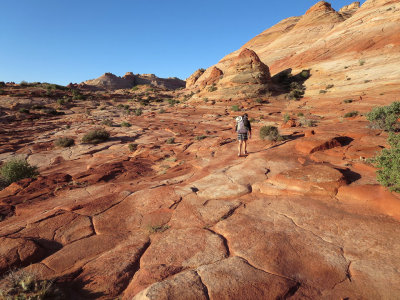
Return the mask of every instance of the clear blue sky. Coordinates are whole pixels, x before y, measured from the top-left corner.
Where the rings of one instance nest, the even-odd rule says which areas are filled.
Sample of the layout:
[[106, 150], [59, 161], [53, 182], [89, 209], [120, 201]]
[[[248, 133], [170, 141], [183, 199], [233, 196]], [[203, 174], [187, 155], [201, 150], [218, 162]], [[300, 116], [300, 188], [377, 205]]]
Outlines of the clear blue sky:
[[[108, 71], [120, 76], [129, 71], [136, 73], [154, 73], [160, 77], [177, 77], [185, 79], [198, 68], [206, 68], [216, 63], [225, 55], [239, 48], [250, 39], [285, 18], [304, 14], [307, 9], [319, 1], [313, 0], [204, 0], [198, 1], [184, 0], [64, 0], [0, 0], [1, 15], [0, 20], [0, 81], [35, 81], [56, 83], [65, 85], [71, 82], [80, 82], [98, 77]], [[337, 10], [353, 1], [331, 0], [331, 5]]]

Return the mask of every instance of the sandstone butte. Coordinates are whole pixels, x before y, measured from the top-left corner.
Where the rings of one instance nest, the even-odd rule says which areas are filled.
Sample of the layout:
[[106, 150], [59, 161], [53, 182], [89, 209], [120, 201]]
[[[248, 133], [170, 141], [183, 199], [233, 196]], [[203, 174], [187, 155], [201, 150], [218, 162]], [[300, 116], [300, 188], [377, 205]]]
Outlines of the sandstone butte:
[[[41, 173], [37, 178], [19, 180], [0, 191], [0, 273], [5, 274], [12, 268], [37, 274], [39, 278], [53, 280], [66, 299], [400, 299], [400, 196], [378, 184], [374, 167], [366, 161], [387, 146], [387, 132], [369, 127], [365, 116], [373, 107], [387, 105], [400, 98], [400, 2], [387, 0], [367, 0], [361, 7], [355, 2], [336, 12], [327, 2], [318, 2], [302, 16], [285, 19], [257, 36], [210, 68], [199, 70], [187, 79], [185, 89], [170, 90], [148, 81], [131, 90], [136, 75], [128, 74], [121, 78], [108, 73], [91, 84], [105, 83], [98, 92], [75, 85], [75, 97], [69, 90], [57, 89], [49, 91], [40, 86], [23, 86], [9, 83], [2, 87], [0, 119], [0, 161], [4, 162], [14, 156], [23, 157]], [[249, 145], [249, 156], [238, 158], [234, 121], [245, 110], [252, 119], [253, 137]], [[304, 70], [311, 75], [303, 81], [305, 94], [298, 101], [286, 99], [288, 92], [279, 79], [291, 73], [295, 77]], [[107, 141], [94, 145], [81, 143], [84, 134], [101, 125], [112, 134]], [[275, 125], [287, 139], [280, 143], [259, 139], [259, 129], [265, 125]], [[60, 137], [72, 137], [76, 144], [68, 148], [55, 147], [53, 143]], [[358, 115], [344, 119], [344, 113], [358, 110]], [[282, 118], [288, 114], [290, 121], [285, 125]], [[65, 104], [56, 104], [56, 99], [64, 98]], [[124, 122], [131, 123], [130, 127], [116, 126]], [[66, 114], [55, 114], [51, 107]]]

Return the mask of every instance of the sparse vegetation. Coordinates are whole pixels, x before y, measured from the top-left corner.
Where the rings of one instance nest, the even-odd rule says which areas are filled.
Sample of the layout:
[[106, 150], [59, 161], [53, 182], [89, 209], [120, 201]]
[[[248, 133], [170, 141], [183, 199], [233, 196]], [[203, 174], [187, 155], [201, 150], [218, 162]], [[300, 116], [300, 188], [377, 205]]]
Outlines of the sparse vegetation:
[[65, 105], [65, 100], [63, 99], [58, 99], [57, 102], [57, 104], [61, 106]]
[[330, 84], [325, 87], [326, 90], [329, 89], [333, 88], [335, 86], [332, 84]]
[[305, 86], [297, 82], [291, 82], [290, 85], [290, 91], [287, 98], [292, 99], [298, 100], [303, 97], [305, 90]]
[[364, 59], [360, 59], [359, 61], [359, 65], [362, 66], [365, 64], [365, 60]]
[[283, 122], [286, 123], [290, 120], [290, 115], [287, 113], [285, 113], [283, 117]]
[[120, 126], [123, 127], [131, 127], [132, 125], [128, 122], [122, 122]]
[[360, 113], [357, 111], [352, 111], [347, 113], [342, 117], [347, 118], [353, 117], [358, 115]]
[[196, 136], [196, 140], [199, 140], [197, 141], [202, 140], [208, 137], [205, 135], [199, 135], [201, 136]]
[[136, 91], [140, 88], [137, 86], [133, 86], [131, 89], [131, 91]]
[[105, 119], [107, 120], [103, 120], [101, 123], [101, 124], [106, 126], [111, 127], [113, 126], [113, 121], [109, 119]]
[[12, 183], [20, 180], [26, 178], [33, 178], [38, 174], [36, 166], [31, 166], [25, 159], [19, 158], [13, 158], [2, 165], [0, 169], [0, 177], [2, 182], [7, 186]]
[[304, 113], [300, 112], [298, 113], [297, 114], [298, 117], [303, 117], [304, 115]]
[[138, 108], [134, 110], [135, 115], [137, 116], [141, 116], [143, 112], [141, 108]]
[[320, 90], [319, 92], [320, 94], [324, 94], [328, 92], [325, 90]]
[[217, 90], [217, 88], [214, 82], [208, 89], [209, 92], [213, 92]]
[[150, 233], [163, 232], [169, 229], [171, 227], [168, 225], [157, 225], [153, 226], [149, 226], [148, 228]]
[[377, 173], [377, 181], [383, 185], [389, 188], [389, 190], [400, 193], [400, 134], [396, 134], [390, 131], [388, 141], [391, 149], [384, 149], [374, 158], [370, 161], [378, 168]]
[[166, 140], [166, 144], [174, 144], [175, 142], [175, 138], [171, 137], [172, 138], [169, 138]]
[[165, 113], [166, 112], [165, 109], [161, 108], [159, 111], [159, 113]]
[[310, 119], [307, 118], [303, 116], [301, 116], [299, 120], [300, 125], [304, 127], [312, 127], [316, 126], [317, 121]]
[[128, 146], [128, 147], [131, 153], [132, 152], [133, 152], [137, 150], [138, 144], [132, 143], [131, 142]]
[[396, 101], [388, 106], [376, 107], [370, 112], [366, 114], [367, 120], [371, 122], [371, 127], [375, 129], [381, 129], [387, 131], [397, 131], [400, 129], [400, 125], [398, 120], [400, 117], [400, 101]]
[[75, 142], [74, 139], [67, 137], [61, 137], [54, 141], [54, 145], [57, 147], [69, 147], [73, 146]]
[[240, 110], [238, 105], [232, 105], [231, 108], [231, 110], [236, 112]]
[[348, 104], [346, 103], [351, 103], [354, 101], [351, 99], [347, 99], [342, 102]]
[[78, 91], [76, 90], [72, 90], [72, 99], [75, 100], [84, 100], [85, 98], [85, 96]]
[[267, 139], [271, 141], [281, 141], [285, 139], [280, 135], [278, 130], [277, 127], [273, 126], [262, 126], [260, 130], [260, 138], [263, 140]]
[[29, 109], [25, 108], [20, 108], [19, 111], [21, 113], [26, 113], [26, 114], [30, 113]]
[[103, 128], [99, 128], [90, 131], [86, 134], [83, 136], [82, 141], [83, 143], [96, 144], [106, 141], [110, 137], [110, 133], [104, 129]]
[[52, 281], [40, 280], [35, 273], [24, 270], [18, 271], [11, 271], [3, 278], [2, 283], [3, 281], [2, 289], [0, 289], [0, 299], [11, 300], [13, 299], [18, 300], [22, 300], [26, 299], [31, 300], [54, 299], [65, 299], [65, 295], [58, 289], [54, 285]]
[[179, 100], [171, 99], [166, 100], [168, 101], [170, 107], [172, 107], [176, 104], [179, 104], [180, 103]]

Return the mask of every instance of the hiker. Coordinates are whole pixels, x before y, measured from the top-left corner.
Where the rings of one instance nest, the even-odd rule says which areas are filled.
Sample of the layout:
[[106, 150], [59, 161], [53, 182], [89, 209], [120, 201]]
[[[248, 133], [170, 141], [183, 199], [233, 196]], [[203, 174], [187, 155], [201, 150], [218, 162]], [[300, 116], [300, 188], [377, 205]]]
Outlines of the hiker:
[[250, 122], [249, 122], [247, 113], [246, 113], [242, 116], [238, 116], [236, 119], [236, 131], [238, 134], [238, 139], [239, 143], [238, 148], [238, 156], [239, 158], [242, 154], [242, 144], [244, 144], [244, 154], [247, 155], [247, 140], [252, 137], [251, 136], [251, 127]]

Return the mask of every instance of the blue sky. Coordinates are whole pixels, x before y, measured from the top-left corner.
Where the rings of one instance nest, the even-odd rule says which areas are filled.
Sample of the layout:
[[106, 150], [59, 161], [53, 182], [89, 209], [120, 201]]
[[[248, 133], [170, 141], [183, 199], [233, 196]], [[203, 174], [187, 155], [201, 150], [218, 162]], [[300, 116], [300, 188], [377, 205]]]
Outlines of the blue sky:
[[[71, 82], [80, 82], [98, 77], [108, 71], [120, 76], [129, 71], [136, 73], [153, 73], [160, 77], [178, 77], [184, 80], [198, 68], [206, 68], [216, 63], [225, 55], [239, 48], [250, 39], [285, 18], [304, 14], [307, 9], [319, 1], [312, 0], [204, 0], [200, 1], [182, 0], [79, 0], [0, 0], [1, 15], [0, 20], [0, 81], [35, 81], [56, 83], [65, 85]], [[352, 2], [343, 0], [331, 0], [332, 7], [337, 10]]]

